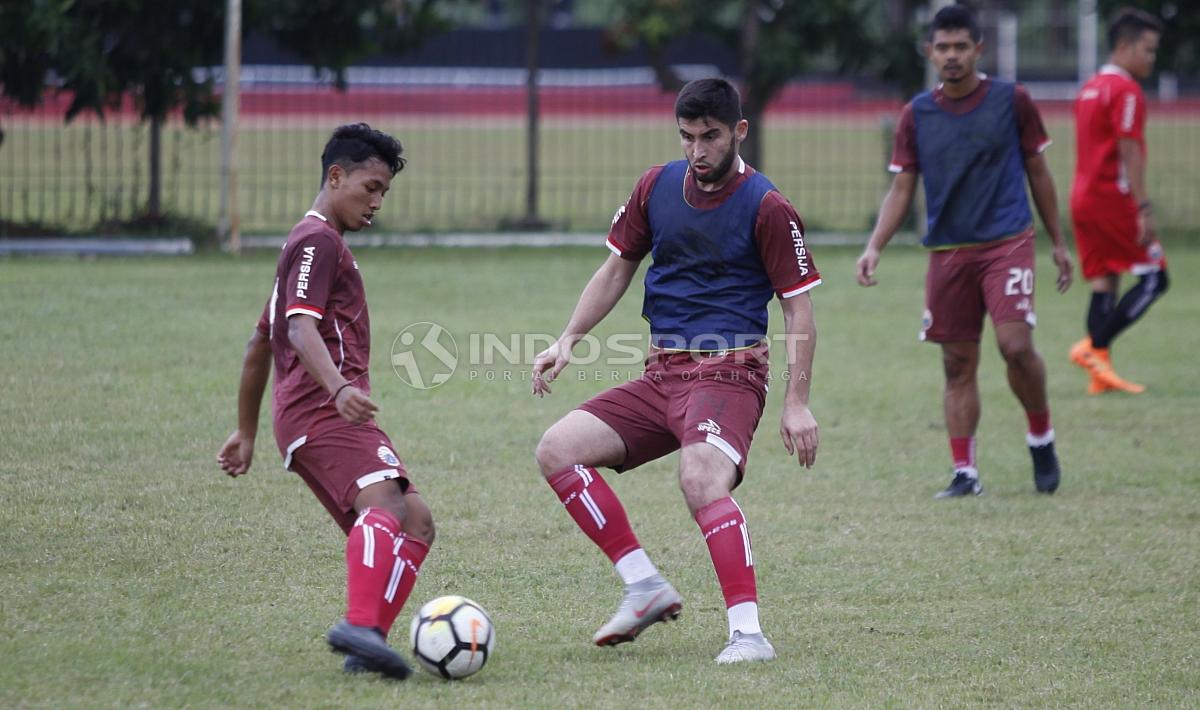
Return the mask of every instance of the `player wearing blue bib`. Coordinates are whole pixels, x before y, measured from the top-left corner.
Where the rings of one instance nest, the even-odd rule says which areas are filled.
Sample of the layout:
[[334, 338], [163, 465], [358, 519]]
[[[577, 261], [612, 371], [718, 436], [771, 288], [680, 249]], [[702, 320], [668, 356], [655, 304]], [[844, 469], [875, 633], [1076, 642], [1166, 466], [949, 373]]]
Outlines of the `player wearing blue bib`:
[[1059, 486], [1060, 474], [1047, 398], [1044, 362], [1034, 347], [1034, 227], [1025, 187], [1027, 181], [1038, 211], [1051, 238], [1059, 292], [1066, 291], [1072, 279], [1072, 262], [1059, 227], [1054, 186], [1042, 152], [1050, 143], [1032, 98], [1019, 85], [983, 77], [974, 70], [982, 51], [981, 33], [968, 9], [958, 5], [942, 8], [933, 19], [926, 51], [943, 84], [918, 96], [905, 107], [898, 125], [890, 170], [896, 174], [871, 236], [856, 266], [859, 284], [872, 287], [881, 251], [899, 228], [912, 199], [918, 174], [923, 177], [927, 209], [925, 246], [931, 249], [920, 339], [941, 344], [945, 377], [944, 411], [953, 465], [952, 481], [936, 498], [980, 495], [983, 491], [975, 461], [975, 438], [981, 407], [977, 376], [984, 316], [990, 315], [1011, 388], [1028, 416], [1027, 442], [1037, 491], [1052, 494]]
[[618, 211], [606, 242], [612, 253], [588, 283], [561, 337], [534, 360], [533, 393], [543, 395], [569, 362], [573, 346], [609, 313], [630, 284], [641, 260], [649, 253], [653, 262], [646, 273], [643, 313], [650, 326], [651, 345], [643, 376], [599, 394], [559, 420], [542, 436], [536, 455], [541, 471], [579, 527], [609, 558], [626, 587], [616, 614], [594, 634], [593, 643], [604, 646], [630, 641], [651, 624], [679, 616], [683, 600], [652, 563], [631, 528], [621, 502], [598, 471], [599, 466], [626, 471], [680, 449], [679, 485], [707, 545], [727, 607], [730, 639], [715, 661], [720, 664], [770, 660], [776, 655], [760, 626], [753, 554], [746, 519], [730, 492], [743, 480], [752, 436], [763, 411], [767, 388], [767, 305], [777, 296], [782, 304], [788, 356], [787, 382], [780, 431], [786, 450], [807, 467], [815, 462], [819, 430], [807, 403], [815, 336], [810, 289], [820, 283], [797, 212], [767, 179], [742, 161], [737, 150], [748, 129], [735, 88], [723, 79], [703, 79], [687, 84], [676, 99], [676, 119], [685, 159], [652, 168], [642, 176], [627, 203]]

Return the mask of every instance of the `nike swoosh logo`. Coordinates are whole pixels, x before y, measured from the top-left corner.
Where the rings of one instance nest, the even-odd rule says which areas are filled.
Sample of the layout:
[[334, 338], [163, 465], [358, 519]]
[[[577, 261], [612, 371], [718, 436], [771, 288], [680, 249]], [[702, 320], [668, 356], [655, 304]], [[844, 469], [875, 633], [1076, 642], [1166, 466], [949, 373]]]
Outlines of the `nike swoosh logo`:
[[634, 610], [634, 614], [636, 618], [643, 618], [649, 610], [658, 600], [662, 595], [666, 593], [665, 590], [660, 590], [660, 592], [653, 597], [644, 607], [639, 610]]

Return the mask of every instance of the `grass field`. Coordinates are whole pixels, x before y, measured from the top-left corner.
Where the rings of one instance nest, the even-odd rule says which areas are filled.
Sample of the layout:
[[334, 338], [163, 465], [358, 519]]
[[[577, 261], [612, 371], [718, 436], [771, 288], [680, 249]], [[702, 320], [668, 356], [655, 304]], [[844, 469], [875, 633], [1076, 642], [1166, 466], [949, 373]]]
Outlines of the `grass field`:
[[[490, 231], [502, 221], [524, 216], [526, 131], [519, 120], [457, 117], [444, 120], [372, 119], [372, 123], [401, 137], [410, 160], [376, 228], [391, 232]], [[14, 122], [6, 125], [9, 135], [0, 150], [0, 222], [38, 222], [77, 229], [90, 228], [100, 219], [127, 219], [143, 208], [147, 193], [147, 129], [114, 122], [103, 126], [83, 119], [69, 126]], [[868, 231], [890, 178], [885, 171], [891, 137], [880, 116], [858, 115], [838, 117], [770, 118], [764, 128], [765, 172], [795, 204], [811, 230]], [[540, 130], [540, 214], [558, 229], [602, 231], [648, 166], [681, 156], [670, 120], [580, 120], [548, 119]], [[284, 234], [306, 208], [320, 176], [318, 156], [332, 126], [360, 117], [331, 115], [248, 122], [239, 134], [239, 200], [242, 229], [248, 233]], [[1193, 198], [1200, 176], [1200, 115], [1153, 114], [1147, 131], [1150, 154], [1149, 187], [1162, 227], [1200, 229], [1200, 203]], [[164, 132], [163, 199], [167, 212], [215, 224], [219, 215], [219, 133], [216, 126], [195, 130], [170, 125]], [[1069, 119], [1048, 115], [1046, 128], [1055, 142], [1046, 155], [1056, 178], [1061, 212], [1065, 215], [1074, 162], [1073, 127]]]
[[[823, 431], [818, 466], [804, 472], [786, 458], [776, 432], [781, 393], [772, 392], [739, 498], [754, 535], [764, 624], [781, 655], [776, 663], [750, 668], [716, 668], [711, 661], [725, 639], [723, 606], [705, 548], [673, 482], [674, 456], [611, 480], [649, 552], [687, 600], [681, 623], [652, 629], [635, 644], [599, 650], [587, 642], [617, 603], [621, 587], [605, 559], [575, 527], [536, 472], [531, 452], [545, 426], [609, 383], [572, 369], [545, 401], [529, 396], [523, 366], [464, 367], [442, 388], [422, 392], [404, 386], [389, 368], [389, 344], [408, 323], [433, 319], [465, 343], [471, 333], [556, 333], [604, 249], [364, 251], [358, 254], [372, 303], [374, 389], [380, 417], [439, 520], [439, 537], [399, 628], [420, 602], [451, 591], [473, 597], [490, 611], [499, 630], [497, 656], [477, 677], [452, 685], [423, 674], [403, 684], [343, 675], [321, 636], [343, 610], [342, 536], [300, 481], [282, 471], [266, 419], [251, 475], [229, 481], [213, 463], [216, 449], [231, 429], [242, 348], [272, 281], [274, 253], [172, 260], [0, 260], [0, 297], [3, 301], [0, 426], [0, 701], [3, 707], [869, 707], [1005, 706], [1194, 707], [1200, 704], [1200, 477], [1194, 455], [1200, 386], [1190, 354], [1200, 350], [1200, 286], [1185, 276], [1114, 353], [1120, 372], [1149, 387], [1143, 396], [1086, 397], [1083, 375], [1065, 362], [1066, 347], [1081, 334], [1085, 290], [1054, 295], [1043, 243], [1037, 341], [1048, 362], [1051, 400], [1066, 477], [1054, 497], [1034, 494], [1020, 413], [987, 333], [979, 455], [987, 494], [978, 499], [934, 502], [930, 496], [948, 481], [937, 350], [916, 342], [924, 258], [915, 247], [887, 251], [873, 291], [852, 285], [853, 250], [816, 249], [826, 284], [814, 292], [820, 332], [812, 404]], [[599, 332], [641, 331], [637, 286]], [[1169, 254], [1175, 275], [1200, 271], [1200, 249], [1179, 247]]]

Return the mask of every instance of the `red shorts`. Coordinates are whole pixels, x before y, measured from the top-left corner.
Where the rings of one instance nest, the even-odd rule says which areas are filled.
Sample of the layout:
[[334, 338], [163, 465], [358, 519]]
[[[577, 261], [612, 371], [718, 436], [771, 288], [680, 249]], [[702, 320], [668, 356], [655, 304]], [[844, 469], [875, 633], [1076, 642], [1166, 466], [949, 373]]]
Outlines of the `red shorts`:
[[985, 313], [990, 315], [994, 325], [1012, 322], [1026, 322], [1032, 327], [1036, 322], [1034, 307], [1034, 272], [1035, 254], [1033, 232], [1028, 233], [992, 244], [936, 251], [931, 252], [926, 279], [926, 303], [920, 339], [938, 343], [966, 341], [978, 342], [981, 338]]
[[614, 470], [627, 471], [696, 442], [709, 442], [727, 455], [737, 467], [737, 484], [742, 480], [751, 442], [765, 404], [768, 380], [768, 346], [764, 344], [749, 349], [709, 354], [686, 352], [653, 352], [641, 377], [599, 394], [578, 408], [599, 418], [615, 430], [625, 443], [627, 458]]
[[387, 435], [372, 422], [361, 425], [347, 425], [323, 432], [293, 450], [285, 466], [300, 476], [343, 530], [349, 533], [357, 516], [353, 506], [358, 493], [365, 487], [384, 480], [396, 480], [405, 494], [417, 492], [408, 479], [404, 464], [397, 456]]
[[1073, 212], [1072, 217], [1075, 238], [1084, 279], [1092, 279], [1107, 275], [1130, 273], [1138, 276], [1166, 269], [1166, 262], [1161, 245], [1156, 242], [1147, 247], [1138, 242], [1137, 210], [1133, 209], [1105, 214]]

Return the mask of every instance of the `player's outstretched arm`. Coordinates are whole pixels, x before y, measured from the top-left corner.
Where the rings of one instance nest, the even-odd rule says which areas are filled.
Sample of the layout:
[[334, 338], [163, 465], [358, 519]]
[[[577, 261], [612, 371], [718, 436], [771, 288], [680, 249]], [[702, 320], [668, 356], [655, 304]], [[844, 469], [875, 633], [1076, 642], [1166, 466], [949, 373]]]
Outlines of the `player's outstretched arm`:
[[877, 283], [874, 276], [881, 252], [899, 229], [910, 206], [916, 185], [917, 172], [900, 172], [895, 175], [888, 192], [882, 202], [879, 215], [872, 233], [862, 254], [856, 262], [856, 274], [858, 283], [863, 286], [872, 286]]
[[1052, 176], [1043, 155], [1039, 153], [1024, 159], [1027, 178], [1037, 211], [1050, 236], [1052, 243], [1052, 257], [1058, 271], [1056, 282], [1057, 288], [1060, 293], [1066, 292], [1073, 280], [1073, 262], [1062, 233], [1058, 213], [1056, 193]]
[[234, 477], [247, 473], [252, 461], [262, 397], [270, 374], [272, 353], [270, 340], [256, 329], [246, 347], [238, 395], [238, 426], [223, 445], [217, 456], [217, 462], [227, 475]]
[[344, 378], [335, 365], [318, 330], [316, 317], [296, 313], [288, 318], [288, 336], [291, 346], [308, 373], [329, 393], [339, 414], [352, 424], [362, 424], [373, 418], [378, 407], [367, 395]]
[[638, 262], [610, 254], [585, 287], [564, 331], [551, 346], [537, 355], [532, 368], [532, 392], [540, 397], [551, 392], [550, 384], [569, 363], [572, 347], [608, 314], [626, 291], [638, 268]]
[[808, 406], [812, 369], [816, 340], [816, 332], [812, 301], [808, 292], [781, 301], [783, 311], [788, 372], [780, 431], [785, 448], [789, 455], [796, 455], [801, 466], [811, 468], [815, 462], [819, 440], [818, 426]]

